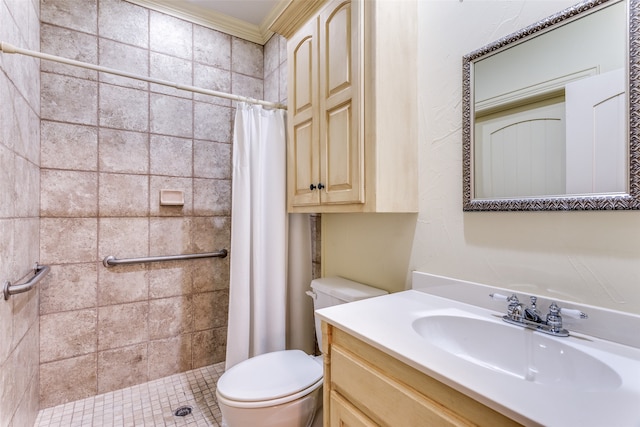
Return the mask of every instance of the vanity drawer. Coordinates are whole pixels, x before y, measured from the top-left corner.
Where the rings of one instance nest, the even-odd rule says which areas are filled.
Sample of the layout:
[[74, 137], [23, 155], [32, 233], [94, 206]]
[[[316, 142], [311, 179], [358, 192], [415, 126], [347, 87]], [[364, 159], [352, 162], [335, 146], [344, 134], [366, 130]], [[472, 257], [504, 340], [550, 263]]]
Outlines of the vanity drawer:
[[[415, 369], [344, 331], [323, 322], [323, 351], [325, 355], [325, 409], [329, 410], [332, 404], [328, 391], [335, 389], [355, 407], [379, 425], [396, 427], [403, 426], [473, 425], [479, 427], [512, 427], [521, 426], [517, 422], [427, 375]], [[348, 424], [330, 424], [328, 415], [325, 427]], [[417, 422], [413, 422], [412, 414], [416, 416]]]
[[333, 346], [331, 350], [331, 388], [335, 390], [377, 423], [384, 426], [473, 426], [446, 408], [409, 387], [387, 376], [382, 372], [350, 352], [338, 346]]
[[330, 402], [330, 426], [366, 427], [378, 427], [375, 423], [343, 397], [335, 391], [331, 391]]

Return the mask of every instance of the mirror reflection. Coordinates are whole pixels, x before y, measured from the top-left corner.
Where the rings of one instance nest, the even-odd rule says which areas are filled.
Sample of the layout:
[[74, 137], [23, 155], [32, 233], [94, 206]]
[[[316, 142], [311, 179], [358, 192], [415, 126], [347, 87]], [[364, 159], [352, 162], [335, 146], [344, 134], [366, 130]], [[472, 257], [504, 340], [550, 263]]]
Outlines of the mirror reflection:
[[465, 179], [469, 185], [469, 194], [465, 194], [465, 210], [474, 210], [470, 202], [489, 202], [492, 209], [501, 208], [501, 201], [525, 200], [519, 209], [538, 208], [540, 204], [529, 200], [553, 198], [629, 195], [629, 182], [628, 49], [627, 2], [622, 0], [584, 2], [537, 24], [466, 56], [465, 65], [469, 93], [465, 141], [465, 156], [469, 162], [465, 167]]

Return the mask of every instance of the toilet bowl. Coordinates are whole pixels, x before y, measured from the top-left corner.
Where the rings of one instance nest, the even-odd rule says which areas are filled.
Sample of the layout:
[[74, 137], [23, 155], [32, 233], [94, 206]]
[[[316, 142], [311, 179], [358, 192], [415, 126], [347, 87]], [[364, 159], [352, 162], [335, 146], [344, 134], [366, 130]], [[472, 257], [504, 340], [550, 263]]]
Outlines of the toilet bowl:
[[[232, 367], [221, 376], [217, 384], [216, 395], [223, 419], [223, 426], [232, 427], [310, 427], [318, 410], [322, 405], [322, 389], [323, 375], [322, 356], [311, 356], [299, 350], [282, 350], [268, 353], [253, 357]], [[339, 277], [332, 277], [313, 280], [311, 284], [312, 291], [307, 292], [314, 300], [314, 310], [330, 306], [387, 294], [385, 291]], [[316, 317], [315, 324], [319, 348], [322, 348], [321, 341], [320, 320]]]

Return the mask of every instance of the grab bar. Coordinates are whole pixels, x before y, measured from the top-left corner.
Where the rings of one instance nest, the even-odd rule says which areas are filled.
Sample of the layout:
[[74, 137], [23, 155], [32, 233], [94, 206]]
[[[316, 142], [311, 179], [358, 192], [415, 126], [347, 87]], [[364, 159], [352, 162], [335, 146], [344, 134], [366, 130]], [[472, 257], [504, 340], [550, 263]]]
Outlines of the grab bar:
[[45, 265], [39, 265], [36, 261], [33, 271], [34, 276], [26, 282], [22, 284], [16, 284], [12, 285], [10, 281], [5, 281], [3, 287], [4, 300], [8, 300], [10, 296], [16, 294], [25, 292], [30, 290], [48, 274], [50, 270], [50, 267]]
[[155, 262], [179, 260], [185, 260], [216, 257], [223, 258], [227, 256], [228, 252], [225, 248], [217, 252], [213, 252], [194, 254], [173, 255], [163, 256], [142, 257], [138, 258], [118, 259], [111, 254], [103, 259], [103, 265], [108, 268], [113, 266], [120, 265]]

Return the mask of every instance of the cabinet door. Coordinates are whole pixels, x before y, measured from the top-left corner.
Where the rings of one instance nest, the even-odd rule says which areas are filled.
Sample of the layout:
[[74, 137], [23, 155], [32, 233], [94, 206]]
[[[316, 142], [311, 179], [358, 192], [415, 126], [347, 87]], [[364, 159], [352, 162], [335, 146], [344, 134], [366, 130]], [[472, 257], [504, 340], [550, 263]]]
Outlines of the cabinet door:
[[319, 72], [320, 136], [320, 174], [324, 188], [321, 192], [322, 203], [364, 203], [364, 157], [362, 125], [360, 110], [361, 55], [362, 25], [361, 6], [358, 1], [340, 0], [333, 0], [321, 11], [320, 18], [319, 38], [320, 66]]
[[334, 391], [331, 391], [330, 420], [330, 426], [343, 427], [377, 427], [377, 425], [365, 415], [340, 395]]
[[318, 123], [319, 107], [317, 99], [318, 75], [318, 66], [317, 33], [318, 19], [310, 19], [288, 42], [288, 57], [289, 99], [288, 122], [289, 134], [287, 156], [288, 172], [287, 177], [288, 185], [289, 205], [294, 206], [318, 205], [320, 201], [320, 193], [316, 186], [320, 182], [319, 163], [319, 138]]

